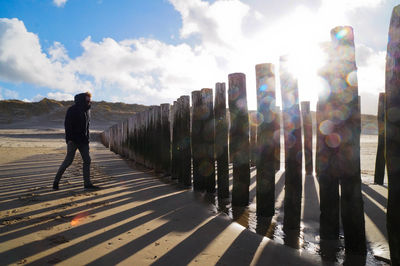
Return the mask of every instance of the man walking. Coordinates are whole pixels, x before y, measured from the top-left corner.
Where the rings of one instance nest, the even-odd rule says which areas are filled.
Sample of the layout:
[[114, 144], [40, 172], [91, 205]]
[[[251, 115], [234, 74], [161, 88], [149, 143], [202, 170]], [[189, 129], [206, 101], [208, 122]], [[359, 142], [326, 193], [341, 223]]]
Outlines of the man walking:
[[56, 175], [54, 180], [53, 187], [54, 191], [59, 189], [59, 182], [66, 168], [70, 166], [73, 161], [76, 151], [78, 148], [83, 160], [83, 170], [84, 188], [90, 190], [100, 189], [92, 184], [90, 178], [90, 167], [91, 159], [89, 153], [89, 129], [90, 117], [91, 97], [91, 93], [88, 92], [75, 95], [74, 100], [75, 104], [68, 108], [64, 122], [67, 148], [67, 154]]

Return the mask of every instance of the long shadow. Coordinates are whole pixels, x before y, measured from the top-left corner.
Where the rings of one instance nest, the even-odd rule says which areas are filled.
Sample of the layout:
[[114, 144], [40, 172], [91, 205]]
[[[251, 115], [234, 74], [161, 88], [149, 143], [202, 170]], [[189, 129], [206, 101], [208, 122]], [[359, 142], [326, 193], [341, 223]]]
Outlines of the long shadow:
[[[156, 187], [150, 184], [146, 184], [142, 186], [130, 187], [123, 191], [130, 191], [133, 189], [142, 189], [141, 191], [133, 192], [126, 195], [116, 197], [107, 200], [72, 208], [65, 210], [66, 207], [75, 206], [79, 203], [83, 203], [89, 201], [93, 201], [93, 199], [86, 199], [75, 201], [71, 204], [63, 204], [52, 207], [45, 210], [40, 210], [32, 212], [30, 215], [52, 211], [62, 208], [60, 211], [45, 215], [34, 219], [24, 220], [24, 217], [30, 217], [26, 214], [13, 216], [2, 220], [3, 223], [8, 221], [19, 220], [24, 221], [17, 224], [14, 224], [7, 229], [9, 230], [13, 230], [13, 232], [9, 234], [5, 234], [0, 238], [5, 241], [13, 239], [28, 234], [32, 233], [32, 228], [22, 228], [28, 225], [39, 223], [34, 229], [37, 230], [43, 230], [61, 222], [65, 222], [66, 218], [72, 220], [74, 214], [89, 211], [93, 215], [99, 212], [122, 206], [125, 204], [140, 200], [148, 194], [148, 190], [163, 192], [163, 190], [169, 190], [164, 186]], [[99, 203], [108, 205], [101, 208], [92, 209]], [[63, 217], [63, 220], [52, 220], [58, 217]], [[96, 199], [101, 199], [103, 198], [100, 194]], [[119, 194], [120, 191], [110, 194]], [[44, 223], [46, 220], [50, 220], [48, 222]], [[15, 231], [21, 228], [19, 231]]]
[[262, 236], [255, 234], [248, 234], [245, 229], [243, 230], [221, 257], [217, 263], [219, 265], [228, 265], [234, 261], [236, 265], [250, 265], [259, 246], [262, 240]]
[[226, 226], [219, 222], [216, 221], [222, 217], [215, 217], [197, 230], [187, 238], [151, 265], [166, 265], [168, 264], [175, 265], [177, 264], [186, 265], [212, 242], [226, 227]]
[[[65, 238], [64, 234], [69, 236], [69, 241], [99, 229], [113, 224], [117, 221], [121, 221], [146, 211], [153, 210], [157, 210], [157, 211], [139, 218], [138, 221], [132, 221], [125, 224], [115, 229], [107, 231], [101, 234], [95, 239], [91, 238], [89, 242], [90, 246], [91, 247], [108, 239], [102, 234], [111, 234], [108, 236], [112, 237], [116, 236], [139, 225], [159, 217], [180, 207], [187, 196], [185, 192], [172, 195], [164, 194], [164, 197], [136, 207], [114, 214], [92, 222], [68, 229], [62, 232], [52, 235], [51, 238]], [[43, 240], [37, 240], [4, 252], [0, 254], [1, 258], [5, 258], [2, 263], [8, 264], [15, 263], [21, 256], [23, 253], [23, 257], [28, 257], [42, 252], [48, 249], [49, 243], [48, 238]], [[73, 253], [68, 253], [72, 256], [81, 252], [83, 247], [75, 248], [76, 244], [72, 246], [56, 252], [56, 254], [61, 254], [63, 258], [67, 255], [62, 251], [71, 251], [73, 248]], [[161, 203], [166, 201], [172, 204], [164, 204], [160, 210]], [[110, 208], [106, 206], [99, 209], [107, 210]], [[164, 191], [164, 193], [171, 192], [171, 189]], [[129, 198], [126, 203], [133, 202]], [[33, 227], [34, 232], [38, 230]], [[98, 242], [94, 241], [97, 239]], [[120, 204], [121, 206], [125, 204]]]
[[[0, 198], [0, 200], [7, 200], [12, 199], [19, 202], [21, 196], [27, 199], [28, 194], [34, 193], [31, 191], [25, 191], [22, 189], [27, 188], [31, 189], [35, 187], [40, 187], [44, 190], [38, 190], [34, 191], [35, 196], [35, 200], [31, 202], [24, 202], [24, 206], [26, 207], [32, 204], [40, 203], [44, 203], [53, 198], [48, 195], [44, 195], [40, 193], [48, 192], [52, 191], [51, 188], [53, 179], [51, 178], [41, 177], [42, 181], [38, 181], [35, 183], [31, 183], [27, 185], [22, 185], [26, 182], [24, 178], [13, 178], [14, 182], [15, 189], [8, 189], [7, 192], [11, 192], [15, 191], [15, 193], [10, 195], [8, 194]], [[95, 178], [92, 178], [93, 181], [97, 183], [109, 180], [110, 177], [100, 177], [104, 175], [98, 173], [98, 169], [92, 166], [91, 171]], [[77, 159], [73, 163], [67, 171], [73, 172], [77, 170], [82, 159]], [[129, 171], [120, 171], [118, 175], [131, 175], [138, 172], [133, 170]], [[12, 201], [5, 204], [0, 204], [0, 210], [4, 210], [13, 203]], [[77, 186], [83, 186], [83, 182], [81, 181], [76, 184], [77, 185], [68, 186], [69, 189], [74, 188]], [[61, 182], [64, 182], [66, 180], [82, 180], [81, 178], [75, 179], [67, 178], [63, 177]], [[70, 196], [68, 195], [59, 194], [59, 199], [64, 196]], [[32, 160], [37, 159], [33, 155]], [[50, 186], [50, 190], [45, 187]], [[60, 191], [64, 191], [63, 190], [62, 186]], [[54, 175], [54, 171], [50, 174]], [[0, 180], [0, 184], [2, 184], [1, 179]], [[114, 166], [114, 172], [116, 169]], [[147, 177], [151, 177], [148, 174]], [[60, 193], [58, 192], [52, 192], [55, 193]], [[96, 165], [96, 163], [93, 164]]]
[[371, 220], [376, 226], [385, 238], [387, 240], [389, 239], [388, 238], [386, 226], [386, 214], [384, 210], [383, 210], [379, 207], [367, 197], [363, 194], [364, 207], [364, 211], [365, 213]]
[[380, 204], [385, 207], [387, 206], [387, 198], [386, 198], [376, 191], [369, 186], [365, 184], [362, 183], [361, 185], [362, 191], [369, 195], [369, 196], [375, 200]]
[[[13, 194], [8, 194], [0, 198], [0, 201], [7, 201], [0, 204], [0, 209], [3, 211], [13, 207], [13, 204], [20, 205], [21, 202], [25, 208], [35, 204], [40, 203], [45, 204], [46, 202], [54, 200], [53, 195], [56, 194], [60, 197], [58, 198], [73, 196], [65, 193], [66, 192], [78, 191], [81, 190], [81, 192], [76, 193], [88, 193], [83, 190], [83, 181], [79, 179], [69, 181], [66, 188], [62, 182], [60, 185], [62, 190], [56, 192], [52, 190], [52, 180], [49, 186], [48, 182], [41, 184], [36, 184], [36, 186], [31, 187], [28, 189], [15, 191]], [[97, 184], [103, 184], [108, 178], [95, 178], [97, 179], [91, 179]]]
[[[102, 243], [106, 242], [115, 237], [131, 230], [148, 222], [160, 218], [172, 221], [177, 216], [184, 215], [190, 209], [190, 205], [181, 202], [187, 195], [178, 194], [167, 198], [174, 204], [172, 204], [161, 211], [157, 211], [143, 216], [97, 235], [49, 255], [32, 263], [36, 265], [43, 265], [53, 257], [66, 259], [80, 253], [83, 250], [88, 249]], [[175, 229], [169, 222], [159, 227], [134, 240], [122, 247], [114, 251], [117, 255], [109, 254], [101, 257], [93, 263], [97, 265], [113, 265], [133, 254], [135, 249], [139, 250]], [[133, 216], [145, 210], [146, 207], [154, 210], [158, 206], [160, 206], [160, 202], [152, 202], [146, 205], [148, 206], [133, 208], [130, 210]], [[107, 223], [104, 227], [112, 224], [111, 220], [109, 224]], [[130, 218], [128, 217], [120, 217], [123, 218]]]

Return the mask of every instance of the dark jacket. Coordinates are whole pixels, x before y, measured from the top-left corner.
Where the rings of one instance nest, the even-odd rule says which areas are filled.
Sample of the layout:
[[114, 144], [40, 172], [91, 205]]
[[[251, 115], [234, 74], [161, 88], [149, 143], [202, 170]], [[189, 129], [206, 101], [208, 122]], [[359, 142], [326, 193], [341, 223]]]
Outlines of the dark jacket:
[[68, 108], [65, 119], [64, 126], [65, 126], [66, 142], [71, 141], [78, 145], [83, 144], [89, 144], [89, 135], [90, 113], [90, 106], [86, 101], [86, 93], [82, 93], [78, 94], [74, 97], [75, 104]]

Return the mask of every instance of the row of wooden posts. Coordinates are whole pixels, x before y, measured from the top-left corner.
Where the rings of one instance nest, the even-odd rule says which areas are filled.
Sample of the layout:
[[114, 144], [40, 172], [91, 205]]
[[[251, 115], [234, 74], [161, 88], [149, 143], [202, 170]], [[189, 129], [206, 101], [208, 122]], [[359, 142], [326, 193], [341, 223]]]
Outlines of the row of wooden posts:
[[[102, 133], [103, 143], [116, 153], [126, 156], [160, 173], [170, 176], [186, 186], [193, 186], [193, 190], [214, 193], [217, 187], [218, 197], [229, 198], [229, 161], [233, 166], [232, 206], [245, 206], [249, 204], [250, 164], [256, 165], [256, 198], [257, 214], [263, 216], [273, 216], [275, 212], [275, 174], [280, 164], [280, 126], [282, 121], [284, 139], [285, 171], [284, 227], [291, 229], [300, 227], [302, 185], [302, 161], [305, 160], [306, 179], [313, 173], [312, 134], [312, 120], [309, 102], [302, 102], [299, 106], [297, 80], [288, 70], [288, 59], [281, 56], [279, 72], [282, 101], [282, 113], [275, 107], [275, 69], [273, 64], [256, 64], [257, 113], [256, 124], [256, 130], [252, 129], [247, 108], [246, 77], [241, 72], [228, 75], [228, 96], [229, 112], [227, 112], [225, 83], [217, 83], [215, 87], [215, 99], [213, 104], [213, 89], [205, 89], [191, 92], [192, 107], [188, 96], [182, 96], [171, 105], [152, 106], [147, 110], [136, 114], [128, 120], [114, 126]], [[315, 174], [318, 178], [320, 190], [320, 239], [339, 239], [339, 213], [343, 224], [346, 251], [366, 254], [366, 247], [363, 204], [361, 190], [360, 151], [360, 140], [361, 128], [357, 78], [349, 82], [348, 75], [357, 75], [353, 31], [350, 26], [332, 28], [331, 35], [332, 42], [325, 48], [329, 59], [319, 74], [330, 84], [330, 89], [319, 98], [316, 115], [317, 133]], [[303, 130], [304, 153], [302, 147], [302, 128]]]

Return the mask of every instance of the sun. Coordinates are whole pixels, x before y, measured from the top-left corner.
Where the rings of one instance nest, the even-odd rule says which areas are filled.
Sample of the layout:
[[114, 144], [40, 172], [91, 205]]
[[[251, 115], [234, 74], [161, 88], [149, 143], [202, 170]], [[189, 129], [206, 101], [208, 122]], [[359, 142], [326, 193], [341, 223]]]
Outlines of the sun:
[[319, 69], [326, 63], [327, 57], [323, 50], [321, 46], [317, 43], [309, 43], [302, 45], [297, 46], [288, 56], [287, 67], [289, 72], [293, 74], [297, 78], [298, 82], [299, 94], [300, 101], [307, 100], [315, 103], [321, 90], [326, 87], [325, 81], [318, 74]]

